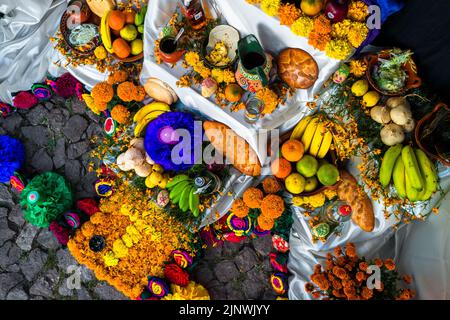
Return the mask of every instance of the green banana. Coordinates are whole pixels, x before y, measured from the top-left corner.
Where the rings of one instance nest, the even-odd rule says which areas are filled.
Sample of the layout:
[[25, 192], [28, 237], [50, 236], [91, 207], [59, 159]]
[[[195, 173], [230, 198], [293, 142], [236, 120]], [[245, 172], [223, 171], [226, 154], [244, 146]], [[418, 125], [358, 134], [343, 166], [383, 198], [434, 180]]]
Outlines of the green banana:
[[198, 217], [198, 216], [200, 212], [198, 207], [193, 211], [192, 212], [194, 217]]
[[405, 170], [403, 162], [402, 157], [398, 157], [394, 166], [393, 173], [393, 181], [398, 195], [403, 199], [406, 197], [406, 193], [405, 174]]
[[402, 146], [401, 144], [397, 144], [397, 145], [390, 147], [386, 152], [383, 157], [379, 175], [379, 180], [383, 187], [387, 187], [389, 184], [391, 180], [393, 169], [397, 159], [402, 151]]
[[166, 184], [166, 188], [168, 189], [172, 189], [174, 186], [183, 181], [185, 181], [189, 179], [190, 178], [186, 175], [181, 175], [183, 174], [175, 176], [171, 181], [170, 181]]
[[147, 6], [143, 6], [135, 16], [135, 25], [138, 26], [142, 25], [144, 22], [145, 17], [147, 9]]
[[418, 191], [422, 191], [424, 187], [422, 182], [423, 180], [420, 170], [413, 148], [409, 144], [402, 149], [402, 157], [405, 168], [405, 174], [409, 177], [410, 185]]
[[195, 187], [191, 184], [190, 184], [182, 191], [180, 200], [179, 205], [180, 209], [184, 212], [185, 212], [188, 210], [189, 206], [189, 199], [191, 190]]
[[169, 197], [173, 203], [177, 203], [180, 201], [181, 195], [183, 191], [190, 183], [189, 181], [183, 181], [179, 183], [170, 191]]
[[415, 154], [419, 164], [421, 174], [424, 180], [424, 186], [425, 192], [421, 196], [421, 200], [427, 200], [431, 197], [433, 193], [437, 191], [438, 187], [438, 177], [434, 165], [423, 151], [419, 149], [415, 149]]
[[189, 207], [190, 211], [194, 214], [197, 209], [198, 211], [199, 199], [199, 195], [195, 193], [196, 188], [192, 188], [189, 195]]
[[410, 178], [406, 172], [405, 173], [405, 182], [407, 198], [412, 202], [415, 202], [419, 200], [420, 192], [421, 191], [419, 191], [413, 187], [412, 187], [411, 183]]

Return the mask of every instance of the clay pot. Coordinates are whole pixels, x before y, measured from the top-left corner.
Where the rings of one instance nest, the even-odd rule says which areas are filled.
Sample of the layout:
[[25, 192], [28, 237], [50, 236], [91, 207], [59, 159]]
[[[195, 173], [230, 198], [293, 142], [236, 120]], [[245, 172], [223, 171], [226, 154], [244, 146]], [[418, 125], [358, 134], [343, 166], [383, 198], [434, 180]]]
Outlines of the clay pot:
[[167, 63], [174, 64], [180, 60], [185, 52], [185, 50], [180, 50], [178, 47], [178, 43], [176, 43], [173, 47], [169, 46], [168, 47], [168, 42], [170, 46], [170, 40], [174, 40], [174, 37], [168, 36], [164, 37], [160, 40], [159, 48], [159, 52], [161, 59], [162, 60]]
[[391, 55], [386, 51], [382, 51], [379, 53], [365, 56], [364, 59], [367, 65], [366, 77], [372, 88], [381, 94], [387, 96], [399, 96], [404, 95], [407, 90], [420, 87], [422, 83], [421, 78], [417, 74], [417, 68], [414, 62], [411, 57], [408, 61], [404, 66], [404, 68], [407, 73], [407, 81], [405, 87], [401, 90], [394, 93], [386, 92], [379, 88], [376, 83], [372, 77], [372, 71], [375, 65], [377, 65], [379, 58], [388, 59]]
[[435, 107], [431, 112], [427, 114], [417, 123], [414, 134], [416, 142], [419, 148], [426, 153], [428, 157], [434, 160], [438, 160], [446, 166], [450, 166], [450, 159], [443, 158], [434, 152], [428, 150], [426, 145], [422, 143], [421, 139], [422, 137], [422, 132], [426, 124], [430, 123], [434, 118], [437, 112], [442, 108], [450, 109], [447, 105], [443, 103], [438, 103]]

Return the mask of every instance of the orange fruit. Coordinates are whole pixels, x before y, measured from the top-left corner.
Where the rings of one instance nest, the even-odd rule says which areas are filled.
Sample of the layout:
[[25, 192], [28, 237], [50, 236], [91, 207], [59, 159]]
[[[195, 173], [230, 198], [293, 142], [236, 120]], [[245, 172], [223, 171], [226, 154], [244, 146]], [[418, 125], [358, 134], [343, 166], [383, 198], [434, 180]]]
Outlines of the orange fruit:
[[296, 162], [300, 160], [303, 157], [304, 153], [304, 148], [303, 143], [299, 141], [294, 139], [290, 139], [283, 143], [281, 150], [281, 153], [283, 157], [287, 160], [291, 162]]
[[119, 30], [123, 28], [125, 24], [126, 20], [126, 16], [125, 15], [122, 11], [118, 10], [112, 10], [110, 14], [108, 23], [111, 29], [115, 30]]
[[117, 56], [118, 57], [122, 59], [126, 58], [130, 55], [131, 51], [131, 49], [127, 42], [123, 39], [121, 38], [117, 38], [113, 43], [112, 45], [113, 51]]
[[225, 98], [230, 102], [238, 102], [241, 98], [243, 93], [241, 88], [239, 85], [235, 84], [228, 84], [225, 89]]
[[126, 11], [124, 12], [125, 16], [125, 20], [126, 24], [134, 24], [135, 20], [135, 12], [133, 11]]
[[291, 173], [292, 169], [291, 165], [289, 161], [283, 158], [277, 158], [271, 165], [271, 170], [273, 175], [278, 178], [283, 179], [287, 177]]

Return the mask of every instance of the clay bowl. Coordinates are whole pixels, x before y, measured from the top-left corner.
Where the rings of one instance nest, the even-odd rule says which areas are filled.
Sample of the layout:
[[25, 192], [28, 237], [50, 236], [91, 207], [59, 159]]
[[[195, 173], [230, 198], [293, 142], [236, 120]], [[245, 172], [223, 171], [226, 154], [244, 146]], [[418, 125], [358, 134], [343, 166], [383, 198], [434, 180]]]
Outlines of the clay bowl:
[[404, 68], [407, 73], [407, 81], [405, 87], [401, 90], [397, 92], [387, 92], [379, 88], [376, 83], [372, 77], [372, 72], [374, 67], [378, 64], [379, 58], [386, 59], [390, 57], [389, 53], [385, 51], [382, 51], [378, 54], [365, 55], [364, 59], [368, 67], [366, 71], [366, 77], [372, 88], [381, 94], [387, 96], [400, 96], [405, 94], [405, 92], [411, 89], [419, 87], [422, 83], [421, 78], [417, 74], [417, 68], [414, 62], [411, 58], [408, 61], [404, 66]]
[[[332, 190], [336, 188], [337, 186], [337, 182], [335, 185], [329, 186], [325, 186], [323, 185], [318, 188], [317, 189], [310, 192], [305, 192], [298, 194], [292, 196], [311, 196], [322, 193], [326, 190]], [[342, 168], [342, 165], [338, 160], [336, 152], [334, 150], [330, 150], [324, 159], [325, 160], [326, 160], [330, 163], [336, 165], [339, 170], [340, 172]], [[293, 130], [290, 131], [282, 135], [279, 140], [280, 144], [280, 146], [286, 141], [290, 139]], [[277, 179], [282, 185], [284, 189], [284, 179], [277, 178]], [[269, 153], [267, 154], [271, 155], [272, 154], [272, 150], [270, 148], [270, 143], [269, 143], [268, 147], [269, 149]]]
[[443, 103], [438, 103], [435, 107], [431, 112], [426, 115], [417, 123], [414, 134], [416, 142], [419, 148], [426, 153], [428, 157], [432, 159], [437, 160], [444, 164], [446, 166], [450, 166], [450, 159], [443, 158], [434, 151], [430, 151], [426, 146], [421, 140], [422, 136], [422, 132], [426, 124], [430, 123], [434, 118], [437, 112], [442, 108], [450, 109], [447, 105]]

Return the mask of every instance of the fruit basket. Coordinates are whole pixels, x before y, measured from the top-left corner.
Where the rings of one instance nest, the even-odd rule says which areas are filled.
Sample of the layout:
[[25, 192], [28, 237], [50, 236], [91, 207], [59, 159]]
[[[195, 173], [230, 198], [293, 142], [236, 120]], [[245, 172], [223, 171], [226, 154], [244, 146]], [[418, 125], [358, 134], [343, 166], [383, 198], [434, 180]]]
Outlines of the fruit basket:
[[[450, 166], [450, 159], [446, 158], [442, 155], [438, 154], [437, 150], [432, 150], [428, 145], [428, 144], [422, 141], [423, 137], [424, 129], [436, 119], [437, 114], [440, 110], [445, 109], [448, 111], [450, 111], [449, 107], [443, 103], [438, 103], [433, 110], [433, 111], [424, 116], [417, 124], [415, 131], [415, 138], [416, 142], [420, 149], [424, 151], [427, 155], [429, 157], [442, 163], [446, 166]], [[448, 140], [446, 143], [448, 144]]]
[[420, 78], [417, 73], [417, 67], [412, 58], [409, 58], [407, 62], [403, 66], [403, 68], [406, 73], [407, 77], [405, 86], [402, 89], [395, 92], [389, 92], [380, 88], [377, 84], [372, 75], [374, 68], [378, 65], [381, 60], [387, 60], [391, 58], [391, 53], [387, 51], [381, 51], [380, 53], [367, 55], [364, 59], [366, 63], [367, 67], [366, 73], [366, 77], [372, 88], [381, 94], [387, 96], [397, 96], [404, 95], [407, 90], [420, 87], [422, 82]]
[[[278, 180], [284, 187], [286, 191], [296, 196], [311, 196], [322, 193], [327, 190], [335, 189], [337, 180], [333, 183], [339, 175], [339, 171], [342, 166], [338, 161], [336, 153], [331, 147], [332, 140], [331, 136], [325, 138], [317, 127], [317, 123], [309, 120], [310, 124], [305, 125], [305, 122], [309, 119], [316, 119], [313, 117], [305, 117], [293, 130], [286, 133], [280, 137], [280, 144], [281, 148], [280, 157], [275, 160], [271, 166], [272, 172]], [[295, 187], [290, 186], [299, 183], [304, 185], [302, 192], [294, 192]], [[303, 131], [300, 139], [298, 128], [304, 125]], [[319, 153], [320, 146], [324, 143], [328, 145]], [[276, 168], [278, 165], [284, 173], [279, 174]], [[306, 133], [312, 137], [302, 139]], [[331, 179], [329, 174], [324, 173], [329, 169], [331, 172]], [[319, 146], [319, 147], [310, 147], [313, 143]], [[319, 135], [314, 138], [316, 129]], [[304, 142], [310, 145], [305, 148]], [[314, 131], [314, 133], [309, 134], [309, 131]], [[269, 154], [274, 153], [271, 149]]]
[[107, 51], [117, 59], [123, 62], [132, 62], [137, 61], [143, 58], [143, 43], [144, 21], [146, 10], [146, 6], [137, 11], [112, 10], [105, 13], [102, 17], [100, 24], [100, 32], [104, 47]]

